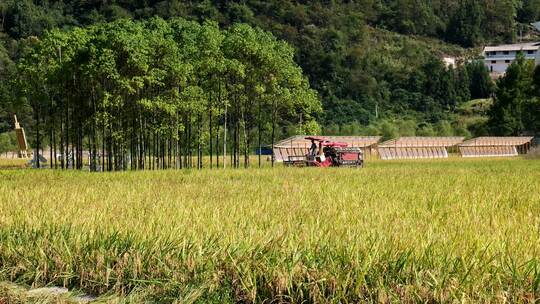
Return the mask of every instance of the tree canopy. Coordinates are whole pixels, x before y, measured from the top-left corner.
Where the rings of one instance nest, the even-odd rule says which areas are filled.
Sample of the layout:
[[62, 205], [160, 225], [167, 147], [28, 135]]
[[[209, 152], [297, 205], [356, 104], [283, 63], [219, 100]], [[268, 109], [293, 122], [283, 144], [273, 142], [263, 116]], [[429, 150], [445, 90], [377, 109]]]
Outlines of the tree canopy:
[[[250, 150], [256, 138], [258, 145], [272, 141], [291, 125], [305, 133], [316, 132], [318, 127], [314, 119], [321, 111], [320, 100], [294, 61], [294, 50], [287, 43], [277, 40], [272, 34], [245, 24], [239, 24], [222, 31], [215, 22], [200, 23], [177, 18], [166, 21], [160, 18], [152, 18], [145, 21], [134, 21], [127, 19], [65, 31], [54, 29], [34, 40], [24, 53], [18, 65], [20, 75], [18, 85], [32, 107], [35, 115], [36, 146], [40, 146], [40, 130], [45, 130], [51, 147], [56, 151], [56, 140], [63, 155], [73, 154], [73, 164], [61, 163], [62, 167], [70, 165], [82, 168], [83, 160], [82, 150], [90, 149], [92, 167], [102, 164], [109, 170], [130, 168], [134, 169], [202, 166], [202, 152], [222, 156], [222, 162], [227, 152], [231, 153], [233, 166], [240, 166], [240, 157], [244, 155], [244, 165], [248, 165]], [[196, 154], [197, 164], [192, 163]]]
[[517, 59], [509, 67], [505, 76], [499, 79], [497, 83], [497, 88], [494, 103], [490, 111], [490, 118], [489, 125], [493, 134], [512, 136], [527, 133], [535, 133], [540, 132], [540, 126], [538, 122], [540, 119], [540, 68], [534, 66], [533, 62], [526, 60], [523, 54], [520, 54]]

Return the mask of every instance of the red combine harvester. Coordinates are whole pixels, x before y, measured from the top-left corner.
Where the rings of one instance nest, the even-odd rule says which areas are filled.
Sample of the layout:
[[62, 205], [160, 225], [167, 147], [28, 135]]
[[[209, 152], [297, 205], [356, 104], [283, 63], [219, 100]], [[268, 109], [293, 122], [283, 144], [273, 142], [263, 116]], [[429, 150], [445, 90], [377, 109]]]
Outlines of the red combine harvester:
[[304, 161], [298, 161], [289, 164], [298, 165], [303, 165], [315, 167], [339, 167], [343, 166], [356, 167], [363, 167], [363, 153], [360, 148], [348, 147], [347, 143], [329, 141], [322, 137], [306, 137], [305, 139], [310, 140], [312, 144], [307, 155], [305, 155]]

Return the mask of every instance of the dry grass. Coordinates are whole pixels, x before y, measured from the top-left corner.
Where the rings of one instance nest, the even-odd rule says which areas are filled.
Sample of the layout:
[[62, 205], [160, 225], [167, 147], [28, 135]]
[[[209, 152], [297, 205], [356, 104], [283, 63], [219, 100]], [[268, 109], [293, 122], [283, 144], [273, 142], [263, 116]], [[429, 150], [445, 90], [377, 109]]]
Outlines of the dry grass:
[[13, 158], [15, 159], [7, 158], [0, 158], [0, 169], [21, 169], [26, 168], [28, 167], [27, 162], [28, 164], [29, 159], [19, 159]]
[[439, 161], [371, 162], [366, 169], [267, 168], [259, 170], [222, 170], [106, 173], [102, 174], [40, 170], [0, 171], [0, 280], [39, 285], [50, 284], [82, 290], [94, 294], [130, 295], [133, 302], [189, 303], [262, 302], [267, 301], [327, 303], [386, 302], [535, 302], [540, 297], [540, 160], [465, 160]]

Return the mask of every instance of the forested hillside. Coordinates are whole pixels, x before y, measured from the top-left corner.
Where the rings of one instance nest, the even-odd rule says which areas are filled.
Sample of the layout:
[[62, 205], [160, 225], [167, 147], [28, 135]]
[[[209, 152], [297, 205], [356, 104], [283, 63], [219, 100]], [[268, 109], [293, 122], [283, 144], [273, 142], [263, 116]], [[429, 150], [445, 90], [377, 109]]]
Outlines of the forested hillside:
[[[0, 103], [0, 133], [8, 129], [10, 113], [17, 111], [27, 126], [35, 123], [29, 101], [23, 97], [13, 80], [18, 73], [16, 65], [34, 39], [55, 28], [68, 29], [127, 18], [141, 20], [156, 16], [166, 19], [179, 17], [200, 22], [213, 20], [225, 29], [236, 23], [246, 23], [270, 32], [278, 38], [287, 41], [294, 49], [294, 59], [307, 77], [312, 88], [316, 90], [325, 111], [313, 115], [327, 134], [366, 133], [379, 133], [389, 137], [395, 135], [440, 135], [459, 134], [467, 136], [485, 134], [484, 120], [471, 121], [460, 117], [459, 108], [471, 99], [490, 97], [494, 88], [482, 64], [473, 60], [454, 69], [447, 69], [441, 60], [442, 56], [455, 56], [464, 60], [474, 59], [483, 43], [514, 42], [519, 34], [527, 35], [529, 28], [527, 24], [540, 18], [540, 0], [384, 0], [330, 1], [246, 0], [242, 1], [196, 0], [192, 1], [170, 0], [161, 1], [101, 0], [4, 0], [0, 3]], [[289, 132], [286, 126], [297, 123], [292, 121], [280, 127], [283, 135]]]

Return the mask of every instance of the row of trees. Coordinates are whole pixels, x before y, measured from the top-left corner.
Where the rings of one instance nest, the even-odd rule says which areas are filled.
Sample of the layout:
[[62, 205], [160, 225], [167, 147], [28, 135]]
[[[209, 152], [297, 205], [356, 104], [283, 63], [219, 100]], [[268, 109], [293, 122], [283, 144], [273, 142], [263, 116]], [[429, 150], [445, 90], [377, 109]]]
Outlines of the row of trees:
[[[209, 154], [209, 167], [226, 165], [229, 156], [232, 167], [249, 166], [250, 149], [273, 142], [282, 129], [293, 127], [303, 133], [318, 132], [318, 126], [313, 117], [321, 111], [320, 101], [293, 59], [294, 51], [287, 43], [279, 41], [271, 34], [244, 24], [239, 24], [222, 31], [215, 22], [198, 23], [181, 19], [164, 20], [157, 17], [146, 21], [136, 22], [125, 19], [114, 22], [66, 31], [52, 30], [40, 38], [32, 38], [18, 65], [20, 95], [26, 97], [34, 112], [36, 144], [38, 150], [46, 140], [51, 147], [50, 166], [82, 168], [84, 162], [83, 151], [90, 150], [90, 168], [104, 170], [203, 167], [203, 155]], [[57, 159], [58, 154], [71, 157]]]

